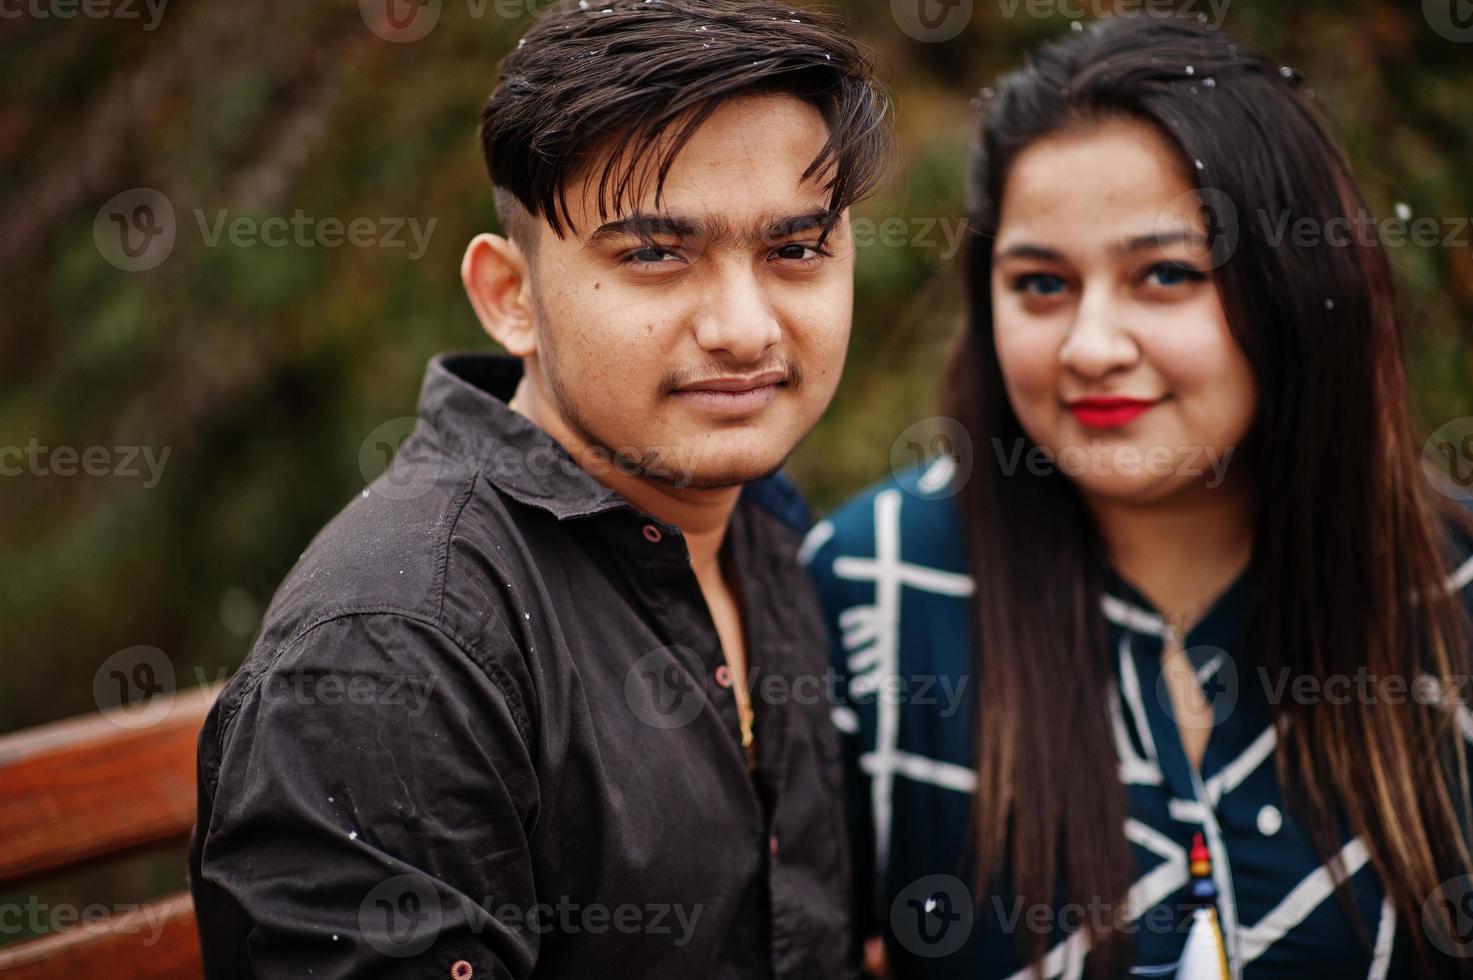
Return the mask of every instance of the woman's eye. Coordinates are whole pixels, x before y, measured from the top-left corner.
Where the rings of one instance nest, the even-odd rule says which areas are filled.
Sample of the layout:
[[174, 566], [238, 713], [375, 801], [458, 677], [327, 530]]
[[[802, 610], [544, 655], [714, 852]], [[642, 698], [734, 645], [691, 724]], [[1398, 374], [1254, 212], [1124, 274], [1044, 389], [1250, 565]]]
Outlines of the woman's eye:
[[1192, 267], [1172, 262], [1162, 262], [1153, 266], [1147, 271], [1146, 280], [1156, 285], [1168, 287], [1203, 281], [1207, 278], [1206, 274]]
[[1018, 277], [1014, 280], [1012, 288], [1015, 292], [1026, 293], [1041, 296], [1052, 296], [1063, 292], [1067, 285], [1062, 277], [1053, 274], [1043, 273], [1030, 273]]

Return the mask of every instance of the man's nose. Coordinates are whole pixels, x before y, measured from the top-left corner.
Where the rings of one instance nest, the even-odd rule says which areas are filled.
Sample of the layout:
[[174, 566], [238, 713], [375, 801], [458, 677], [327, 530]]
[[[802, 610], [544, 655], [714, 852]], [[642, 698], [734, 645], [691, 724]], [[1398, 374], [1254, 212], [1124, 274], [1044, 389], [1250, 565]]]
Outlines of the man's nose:
[[750, 362], [760, 360], [771, 346], [781, 340], [781, 326], [771, 299], [754, 270], [730, 269], [713, 287], [697, 318], [695, 329], [696, 340], [705, 351], [725, 354], [733, 361]]

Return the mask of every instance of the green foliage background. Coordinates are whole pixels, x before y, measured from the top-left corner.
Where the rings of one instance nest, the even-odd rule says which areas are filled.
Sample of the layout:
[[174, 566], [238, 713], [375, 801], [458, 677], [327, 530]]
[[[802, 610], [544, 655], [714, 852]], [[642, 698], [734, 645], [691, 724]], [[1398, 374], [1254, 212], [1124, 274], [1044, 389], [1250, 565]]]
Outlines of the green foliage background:
[[[379, 423], [412, 413], [423, 364], [437, 350], [485, 346], [457, 281], [460, 252], [473, 233], [498, 227], [474, 136], [478, 109], [527, 19], [447, 0], [437, 27], [419, 42], [392, 45], [370, 32], [353, 0], [172, 0], [154, 31], [131, 19], [25, 15], [0, 21], [0, 447], [146, 445], [172, 453], [157, 487], [126, 477], [0, 476], [0, 732], [93, 709], [93, 672], [116, 650], [147, 643], [172, 658], [182, 687], [237, 665], [270, 594], [317, 528], [364, 485], [358, 450]], [[1377, 214], [1406, 201], [1417, 215], [1473, 215], [1473, 47], [1433, 32], [1419, 4], [1344, 0], [1231, 0], [1226, 25], [1300, 69], [1339, 129]], [[937, 248], [869, 246], [860, 253], [853, 340], [845, 380], [832, 410], [789, 467], [820, 512], [888, 470], [891, 442], [906, 425], [933, 414], [941, 360], [960, 313], [956, 274]], [[1106, 0], [1062, 2], [1040, 18], [1027, 3], [979, 0], [967, 31], [946, 44], [919, 43], [901, 32], [886, 0], [841, 4], [880, 59], [897, 99], [904, 162], [899, 178], [860, 214], [959, 219], [974, 94], [1039, 42], [1069, 31], [1068, 12], [1098, 15]], [[1418, 409], [1429, 428], [1473, 413], [1473, 262], [1465, 232], [1462, 247], [1396, 250], [1411, 319], [1411, 365]], [[205, 247], [193, 211], [257, 214], [437, 219], [428, 252], [413, 262], [402, 248]], [[162, 190], [179, 215], [179, 243], [157, 270], [125, 273], [102, 260], [91, 235], [96, 212], [113, 194], [140, 185]]]

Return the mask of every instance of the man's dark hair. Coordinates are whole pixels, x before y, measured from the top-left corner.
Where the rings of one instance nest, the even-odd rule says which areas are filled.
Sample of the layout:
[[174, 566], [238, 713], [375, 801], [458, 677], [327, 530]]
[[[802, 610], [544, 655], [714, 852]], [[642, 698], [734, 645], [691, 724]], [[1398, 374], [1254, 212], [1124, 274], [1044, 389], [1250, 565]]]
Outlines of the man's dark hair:
[[870, 55], [844, 33], [842, 21], [834, 14], [763, 0], [566, 0], [541, 12], [516, 48], [501, 63], [501, 80], [482, 111], [481, 141], [503, 225], [526, 248], [533, 239], [530, 228], [518, 228], [517, 214], [542, 217], [559, 237], [574, 229], [566, 199], [566, 187], [599, 159], [605, 160], [596, 189], [600, 220], [643, 195], [651, 150], [660, 145], [662, 155], [654, 163], [656, 204], [674, 159], [690, 137], [722, 102], [738, 96], [771, 93], [792, 94], [817, 108], [829, 126], [829, 140], [802, 177], [827, 177], [829, 231], [844, 208], [867, 196], [886, 177], [893, 149], [889, 99], [875, 79]]

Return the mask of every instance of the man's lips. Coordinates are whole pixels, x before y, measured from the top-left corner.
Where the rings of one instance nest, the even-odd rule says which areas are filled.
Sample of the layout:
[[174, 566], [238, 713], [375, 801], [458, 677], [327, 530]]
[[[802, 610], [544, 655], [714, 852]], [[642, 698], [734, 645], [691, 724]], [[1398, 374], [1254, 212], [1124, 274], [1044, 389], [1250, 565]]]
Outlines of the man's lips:
[[748, 391], [776, 384], [784, 380], [785, 376], [783, 371], [774, 370], [748, 376], [724, 376], [691, 383], [678, 388], [676, 392], [701, 391], [738, 392]]
[[1089, 428], [1115, 428], [1125, 425], [1153, 407], [1164, 399], [1141, 399], [1126, 397], [1091, 397], [1069, 401], [1067, 406], [1079, 422]]
[[729, 376], [709, 379], [682, 386], [673, 392], [674, 396], [689, 405], [723, 416], [741, 416], [750, 414], [768, 405], [785, 382], [786, 376], [782, 371], [771, 371], [749, 376]]

